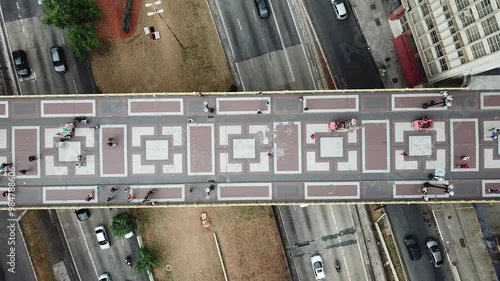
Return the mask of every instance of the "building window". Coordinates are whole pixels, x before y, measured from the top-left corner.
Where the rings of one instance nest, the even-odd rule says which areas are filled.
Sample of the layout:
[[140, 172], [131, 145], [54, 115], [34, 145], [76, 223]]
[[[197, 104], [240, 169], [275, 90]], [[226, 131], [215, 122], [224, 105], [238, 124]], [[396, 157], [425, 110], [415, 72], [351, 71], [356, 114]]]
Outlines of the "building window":
[[466, 27], [475, 22], [475, 21], [473, 13], [471, 9], [467, 9], [459, 15], [459, 17], [464, 27]]
[[416, 23], [420, 21], [420, 16], [418, 12], [418, 10], [411, 10], [410, 15], [411, 18], [413, 23]]
[[449, 69], [448, 64], [445, 58], [442, 58], [439, 60], [442, 71], [445, 71]]
[[423, 50], [424, 49], [428, 49], [426, 48], [430, 47], [429, 40], [428, 42], [427, 38], [423, 37], [423, 38], [418, 39], [420, 44]]
[[497, 21], [495, 15], [492, 16], [481, 22], [483, 28], [486, 36], [493, 33], [499, 30], [499, 26]]
[[468, 41], [468, 43], [471, 43], [480, 39], [481, 36], [480, 35], [478, 27], [475, 25], [470, 28], [466, 30], [465, 31]]
[[459, 11], [464, 10], [468, 5], [469, 7], [469, 1], [467, 0], [457, 0], [456, 3], [458, 10]]
[[496, 52], [500, 50], [500, 34], [497, 34], [487, 39], [488, 44], [490, 49], [490, 52]]
[[476, 8], [481, 19], [493, 12], [493, 8], [492, 8], [490, 0], [484, 0], [476, 4]]
[[437, 44], [439, 41], [439, 39], [436, 31], [434, 30], [433, 29], [430, 33], [431, 39], [433, 43], [433, 44]]
[[482, 41], [470, 46], [474, 59], [477, 59], [481, 57], [486, 55], [486, 52]]
[[437, 55], [438, 58], [441, 57], [445, 56], [444, 55], [441, 44], [442, 43], [438, 44], [435, 47], [435, 48]]
[[405, 13], [400, 20], [400, 23], [402, 27], [403, 32], [405, 32], [405, 31], [410, 29], [410, 27]]
[[424, 57], [426, 62], [432, 62], [434, 59], [434, 57], [431, 49], [426, 49], [428, 50], [424, 51]]
[[432, 76], [436, 75], [439, 72], [435, 62], [432, 62], [427, 65], [431, 75]]
[[424, 3], [420, 6], [422, 13], [423, 17], [424, 17], [429, 14], [429, 10], [426, 3]]
[[419, 22], [419, 23], [415, 25], [415, 29], [417, 36], [418, 37], [419, 37], [425, 33], [425, 30], [421, 22]]
[[434, 27], [434, 23], [433, 25], [432, 19], [433, 18], [429, 17], [425, 19], [425, 21], [427, 25], [428, 30], [432, 30]]

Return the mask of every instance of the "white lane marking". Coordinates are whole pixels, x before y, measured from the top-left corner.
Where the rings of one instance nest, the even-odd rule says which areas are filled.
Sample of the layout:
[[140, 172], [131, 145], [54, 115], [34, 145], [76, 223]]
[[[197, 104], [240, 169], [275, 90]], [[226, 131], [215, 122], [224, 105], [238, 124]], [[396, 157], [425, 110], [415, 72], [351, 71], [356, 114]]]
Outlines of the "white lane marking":
[[271, 9], [272, 15], [271, 15], [274, 21], [277, 28], [278, 33], [283, 49], [285, 56], [293, 82], [295, 82], [294, 74], [292, 69], [291, 66], [284, 42], [282, 37], [280, 29], [278, 25], [276, 17], [274, 15], [274, 11], [272, 3], [273, 2], [269, 0], [269, 4]]
[[99, 275], [96, 268], [94, 260], [91, 253], [90, 249], [88, 245], [87, 238], [86, 240], [85, 235], [81, 226], [81, 223], [77, 222], [78, 225], [82, 235], [84, 241], [87, 249], [87, 253], [88, 253], [93, 267], [97, 278]]
[[74, 87], [75, 89], [75, 93], [78, 94], [78, 91], [76, 83], [74, 79], [73, 80]]
[[65, 40], [64, 35], [62, 31], [63, 30], [60, 30], [60, 34], [62, 39], [62, 44], [64, 45], [65, 44]]
[[[342, 245], [341, 244], [340, 249], [342, 254], [342, 258], [344, 262], [344, 265], [340, 267], [345, 267], [347, 272], [347, 276], [350, 281], [351, 279], [349, 268], [347, 262], [345, 253]], [[334, 214], [332, 205], [329, 205], [335, 228], [338, 233], [339, 231]], [[339, 235], [338, 239], [340, 244], [342, 243], [341, 237]]]
[[315, 205], [311, 206], [313, 211], [313, 213], [315, 213], [316, 214], [314, 206]]
[[242, 29], [242, 28], [239, 18], [237, 18], [238, 25], [240, 29], [241, 31]]
[[19, 3], [20, 2], [16, 2], [16, 6], [18, 10], [20, 10]]
[[[357, 243], [358, 248], [361, 258], [363, 262], [362, 263], [365, 275], [365, 280], [369, 280], [367, 275], [367, 271], [366, 269], [364, 257], [361, 251], [361, 248], [360, 243]], [[352, 224], [354, 227], [353, 215], [349, 204], [348, 207], [348, 208]], [[355, 235], [357, 242], [360, 238], [360, 236], [359, 238], [356, 230]], [[361, 239], [363, 239], [362, 236]]]
[[299, 28], [297, 28], [297, 23], [295, 19], [294, 14], [291, 9], [289, 1], [285, 1], [287, 4], [289, 8], [290, 14], [292, 16], [292, 20], [294, 24], [295, 28], [297, 32], [297, 35], [301, 44], [305, 60], [307, 64], [311, 79], [316, 90], [318, 87], [315, 82], [314, 77], [311, 66], [310, 65], [309, 60], [306, 54], [305, 47], [300, 35]]
[[[231, 41], [231, 39], [227, 30], [226, 24], [219, 5], [217, 0], [213, 2], [215, 2], [216, 3], [217, 9], [219, 13], [226, 36], [228, 39], [229, 46], [233, 57], [234, 59], [235, 55], [234, 50]], [[238, 64], [239, 63], [235, 62], [236, 69], [242, 86], [243, 91], [247, 91], [245, 89], [245, 86], [242, 78], [241, 75]]]
[[251, 64], [252, 68], [254, 68], [254, 64], [252, 59], [250, 59]]

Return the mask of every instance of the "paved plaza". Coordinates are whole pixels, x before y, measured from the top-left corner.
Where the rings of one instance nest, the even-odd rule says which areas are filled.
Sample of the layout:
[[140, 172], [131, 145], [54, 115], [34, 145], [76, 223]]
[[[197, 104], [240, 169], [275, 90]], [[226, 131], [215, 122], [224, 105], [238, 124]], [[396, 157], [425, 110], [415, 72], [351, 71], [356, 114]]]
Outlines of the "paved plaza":
[[[473, 200], [496, 199], [500, 194], [490, 193], [487, 189], [500, 189], [500, 152], [498, 140], [492, 139], [491, 128], [500, 128], [500, 92], [459, 91], [449, 92], [454, 98], [452, 107], [439, 106], [422, 109], [422, 104], [432, 100], [441, 101], [441, 93], [436, 90], [398, 92], [345, 92], [231, 93], [232, 97], [218, 93], [136, 95], [58, 96], [43, 97], [35, 96], [3, 97], [0, 101], [0, 162], [13, 163], [12, 172], [3, 174], [0, 183], [2, 192], [15, 182], [16, 189], [12, 197], [17, 206], [36, 206], [141, 204], [149, 189], [157, 190], [148, 198], [157, 204], [172, 203], [198, 204], [204, 203], [295, 202], [328, 202], [423, 201], [418, 189], [436, 169], [446, 170], [445, 180], [431, 183], [455, 185], [453, 198], [438, 188], [429, 188], [429, 198], [441, 200]], [[72, 137], [62, 143], [57, 135], [63, 124], [72, 124], [73, 117], [87, 117], [88, 124], [76, 123]], [[331, 131], [328, 124], [332, 121], [345, 120], [356, 117], [359, 129], [342, 132]], [[434, 121], [433, 130], [416, 131], [411, 122], [424, 116]], [[79, 154], [85, 156], [81, 166], [77, 166]], [[8, 198], [0, 199], [0, 206], [7, 206]], [[117, 146], [107, 146], [110, 137]], [[462, 162], [463, 154], [471, 158]], [[29, 170], [25, 175], [18, 172], [24, 169]], [[38, 160], [28, 161], [33, 154]], [[85, 200], [88, 194], [92, 194], [89, 201]], [[465, 162], [469, 168], [460, 168]], [[213, 189], [207, 194], [206, 187]]]

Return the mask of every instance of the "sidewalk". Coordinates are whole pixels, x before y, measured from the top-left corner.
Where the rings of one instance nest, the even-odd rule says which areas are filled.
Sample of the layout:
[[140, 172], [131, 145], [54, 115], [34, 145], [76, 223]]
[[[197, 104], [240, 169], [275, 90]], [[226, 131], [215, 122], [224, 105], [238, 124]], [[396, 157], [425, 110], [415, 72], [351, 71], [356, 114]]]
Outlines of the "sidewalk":
[[469, 204], [439, 204], [431, 205], [442, 244], [449, 262], [455, 280], [469, 280], [486, 281], [497, 280], [497, 277], [493, 269], [491, 260], [488, 253], [474, 208]]
[[371, 0], [349, 0], [357, 22], [361, 29], [370, 51], [372, 58], [379, 69], [383, 68], [387, 70], [387, 74], [382, 80], [386, 88], [406, 88], [407, 86], [403, 76], [402, 70], [399, 64], [395, 49], [392, 42], [394, 38], [389, 22], [388, 17], [391, 12], [389, 5], [393, 1]]

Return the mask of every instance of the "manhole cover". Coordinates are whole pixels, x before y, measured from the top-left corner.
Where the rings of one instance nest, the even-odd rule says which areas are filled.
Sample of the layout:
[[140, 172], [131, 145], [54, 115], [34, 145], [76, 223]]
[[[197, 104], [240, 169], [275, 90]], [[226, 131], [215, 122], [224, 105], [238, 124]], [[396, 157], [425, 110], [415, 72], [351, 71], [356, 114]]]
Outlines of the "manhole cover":
[[375, 20], [377, 26], [380, 26], [381, 24], [380, 20], [381, 19], [377, 18]]
[[450, 219], [452, 219], [452, 216], [448, 216], [447, 218]]
[[172, 270], [172, 266], [170, 265], [166, 265], [165, 269], [166, 269], [167, 272], [170, 272]]

